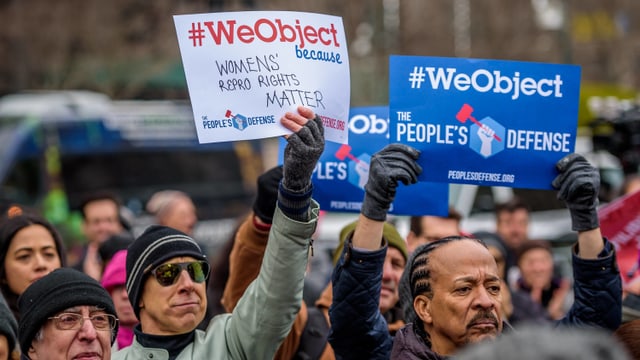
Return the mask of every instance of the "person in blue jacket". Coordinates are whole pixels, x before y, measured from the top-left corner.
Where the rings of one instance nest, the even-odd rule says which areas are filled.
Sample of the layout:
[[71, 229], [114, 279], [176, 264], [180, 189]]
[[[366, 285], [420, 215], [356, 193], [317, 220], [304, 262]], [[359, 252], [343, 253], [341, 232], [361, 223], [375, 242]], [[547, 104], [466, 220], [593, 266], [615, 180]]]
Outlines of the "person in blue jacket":
[[[408, 277], [416, 322], [405, 325], [393, 338], [385, 330], [384, 320], [377, 310], [381, 267], [387, 245], [381, 241], [381, 229], [399, 181], [407, 184], [415, 182], [422, 169], [415, 164], [420, 152], [406, 145], [391, 144], [371, 158], [369, 183], [365, 186], [365, 196], [358, 225], [345, 247], [332, 276], [334, 300], [330, 313], [332, 327], [329, 339], [338, 359], [366, 358], [371, 359], [446, 359], [468, 344], [495, 338], [511, 327], [502, 319], [500, 312], [501, 295], [499, 277], [495, 260], [481, 240], [462, 236], [449, 237], [418, 247], [407, 264], [403, 277]], [[612, 331], [621, 324], [621, 281], [616, 263], [614, 246], [602, 237], [597, 216], [598, 194], [600, 182], [598, 171], [581, 155], [569, 154], [556, 163], [558, 174], [552, 184], [570, 211], [573, 230], [578, 232], [578, 242], [574, 245], [572, 258], [574, 277], [574, 304], [565, 317], [557, 321], [557, 325], [597, 327]], [[387, 181], [373, 180], [383, 178], [381, 172], [387, 175]]]

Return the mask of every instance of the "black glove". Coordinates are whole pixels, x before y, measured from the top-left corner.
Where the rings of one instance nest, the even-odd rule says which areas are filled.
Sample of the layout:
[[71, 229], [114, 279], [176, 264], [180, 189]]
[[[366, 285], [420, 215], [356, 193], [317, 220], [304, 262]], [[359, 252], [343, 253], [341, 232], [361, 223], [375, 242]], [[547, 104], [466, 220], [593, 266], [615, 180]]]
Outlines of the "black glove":
[[368, 218], [373, 220], [382, 221], [386, 220], [386, 216], [391, 204], [395, 198], [397, 185], [399, 180], [406, 185], [416, 183], [418, 175], [422, 172], [422, 168], [418, 165], [416, 161], [420, 155], [419, 151], [409, 146], [400, 144], [390, 144], [372, 156], [370, 161], [368, 181], [365, 187], [365, 196], [361, 209], [361, 213]]
[[556, 168], [560, 173], [552, 182], [553, 187], [559, 190], [557, 196], [558, 199], [564, 201], [571, 214], [572, 228], [575, 231], [585, 231], [594, 229], [600, 226], [597, 212], [600, 177], [598, 170], [592, 166], [583, 156], [574, 153], [566, 156], [559, 160], [556, 164]]
[[324, 136], [324, 131], [320, 117], [316, 115], [316, 117], [308, 122], [297, 132], [291, 135], [287, 138], [288, 143], [284, 151], [283, 186], [287, 189], [294, 192], [300, 192], [305, 191], [311, 186], [311, 176], [318, 160], [323, 152], [325, 143]]
[[257, 182], [257, 195], [253, 205], [253, 211], [262, 221], [268, 224], [272, 224], [272, 219], [275, 211], [278, 195], [279, 183], [283, 176], [283, 169], [282, 165], [280, 165], [272, 168], [258, 177]]

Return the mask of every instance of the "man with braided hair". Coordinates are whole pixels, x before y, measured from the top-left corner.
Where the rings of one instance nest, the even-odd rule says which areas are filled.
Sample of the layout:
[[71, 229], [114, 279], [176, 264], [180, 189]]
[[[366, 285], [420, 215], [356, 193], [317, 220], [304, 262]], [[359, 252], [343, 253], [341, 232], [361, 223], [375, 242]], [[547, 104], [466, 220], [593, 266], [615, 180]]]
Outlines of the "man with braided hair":
[[[377, 349], [371, 358], [444, 359], [453, 355], [467, 344], [495, 338], [510, 327], [500, 315], [500, 279], [495, 261], [486, 247], [480, 240], [461, 236], [448, 237], [417, 248], [407, 264], [403, 278], [408, 281], [416, 320], [397, 332], [394, 339], [384, 332], [374, 331], [384, 322], [365, 298], [353, 298], [354, 292], [348, 289], [354, 280], [375, 286], [380, 286], [379, 271], [375, 266], [361, 267], [362, 263], [375, 263], [377, 252], [384, 252], [386, 245], [380, 243], [377, 227], [381, 217], [371, 217], [363, 211], [361, 215], [362, 230], [357, 228], [350, 247], [344, 247], [343, 260], [334, 271], [334, 303], [339, 299], [350, 306], [351, 312], [341, 311], [341, 317], [332, 317], [332, 346], [341, 359], [357, 358], [361, 348]], [[578, 154], [570, 154], [559, 160], [556, 166], [558, 173], [552, 184], [558, 191], [558, 199], [563, 200], [570, 211], [573, 230], [578, 232], [578, 241], [573, 248], [574, 289], [575, 299], [573, 306], [564, 318], [557, 321], [558, 325], [597, 327], [612, 331], [619, 326], [621, 319], [621, 282], [612, 244], [602, 237], [597, 216], [598, 194], [600, 182], [597, 170]], [[346, 345], [350, 337], [358, 339], [362, 345], [352, 352]], [[368, 255], [363, 262], [361, 253]]]

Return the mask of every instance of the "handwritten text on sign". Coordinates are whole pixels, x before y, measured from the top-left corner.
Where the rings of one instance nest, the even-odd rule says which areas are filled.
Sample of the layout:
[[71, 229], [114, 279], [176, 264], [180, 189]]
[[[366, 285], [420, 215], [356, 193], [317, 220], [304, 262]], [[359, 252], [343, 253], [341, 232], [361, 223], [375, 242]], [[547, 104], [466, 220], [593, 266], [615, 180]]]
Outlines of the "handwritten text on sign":
[[329, 140], [342, 143], [346, 142], [348, 134], [346, 124], [348, 117], [350, 90], [348, 56], [344, 31], [341, 18], [320, 14], [293, 12], [262, 12], [256, 11], [173, 16], [176, 28], [200, 143], [262, 138], [282, 135], [290, 132], [279, 124], [279, 118], [287, 111], [295, 111], [299, 105], [310, 108], [322, 118], [325, 129], [325, 137]]

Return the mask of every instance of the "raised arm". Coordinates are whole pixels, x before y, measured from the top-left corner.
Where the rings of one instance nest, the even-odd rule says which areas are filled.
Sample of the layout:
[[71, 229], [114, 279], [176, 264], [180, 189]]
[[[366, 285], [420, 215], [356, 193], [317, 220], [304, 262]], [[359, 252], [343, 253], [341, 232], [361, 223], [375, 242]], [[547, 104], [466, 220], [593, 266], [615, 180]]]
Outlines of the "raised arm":
[[289, 332], [302, 303], [302, 292], [311, 236], [315, 230], [319, 208], [311, 198], [312, 189], [311, 176], [317, 162], [324, 148], [324, 135], [321, 120], [310, 109], [299, 107], [297, 113], [287, 113], [281, 120], [281, 124], [295, 133], [287, 137], [288, 144], [285, 149], [282, 181], [279, 185], [276, 207], [264, 255], [258, 276], [248, 287], [233, 310], [232, 320], [226, 331], [231, 343], [229, 346], [235, 358], [272, 358], [276, 350]]
[[408, 185], [417, 182], [417, 176], [422, 170], [416, 162], [420, 151], [408, 146], [399, 144], [391, 144], [374, 155], [371, 160], [368, 181], [365, 187], [365, 195], [358, 222], [355, 229], [352, 241], [354, 247], [370, 250], [375, 250], [382, 247], [381, 241], [384, 223], [391, 204], [395, 197], [398, 182]]
[[227, 312], [232, 312], [240, 298], [244, 293], [249, 284], [257, 277], [266, 248], [268, 237], [276, 207], [279, 185], [283, 175], [282, 166], [277, 166], [261, 174], [257, 180], [257, 194], [253, 204], [253, 211], [242, 223], [235, 235], [233, 248], [229, 256], [229, 276], [224, 291], [221, 302]]
[[561, 324], [567, 325], [596, 326], [614, 331], [621, 323], [622, 286], [613, 245], [603, 238], [600, 229], [597, 211], [600, 180], [598, 171], [582, 156], [578, 154], [570, 154], [559, 160], [556, 166], [559, 174], [554, 180], [552, 184], [558, 191], [558, 199], [564, 201], [570, 212], [573, 230], [578, 232], [578, 243], [574, 246], [573, 257], [574, 291], [574, 304], [566, 316], [560, 320]]
[[383, 228], [387, 213], [395, 197], [399, 181], [407, 185], [416, 182], [421, 169], [416, 161], [420, 153], [415, 149], [405, 145], [391, 144], [374, 155], [371, 160], [367, 184], [365, 186], [365, 195], [360, 216], [352, 237], [347, 239], [342, 255], [336, 266], [332, 277], [333, 291], [333, 302], [330, 309], [331, 329], [329, 339], [337, 359], [389, 359], [392, 341], [385, 320], [380, 312], [379, 306], [383, 267], [388, 244], [383, 242]]

